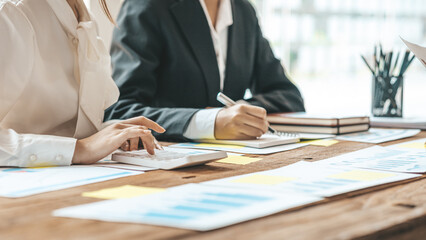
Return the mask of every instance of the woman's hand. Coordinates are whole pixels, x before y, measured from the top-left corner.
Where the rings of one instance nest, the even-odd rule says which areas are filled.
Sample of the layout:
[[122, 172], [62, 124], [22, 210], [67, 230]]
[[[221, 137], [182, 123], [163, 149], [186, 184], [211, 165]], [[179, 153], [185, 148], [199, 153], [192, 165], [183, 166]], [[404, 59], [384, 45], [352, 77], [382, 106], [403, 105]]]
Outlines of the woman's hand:
[[266, 110], [260, 107], [252, 106], [250, 105], [238, 104], [231, 107], [220, 110], [216, 117], [215, 126], [215, 139], [237, 139], [241, 140], [250, 139], [255, 139], [261, 136], [267, 132], [269, 124], [267, 121], [267, 114]]
[[159, 144], [153, 136], [150, 129], [151, 129], [159, 133], [165, 132], [165, 129], [156, 123], [144, 117], [137, 117], [120, 122], [112, 125], [87, 138], [83, 139], [77, 141], [74, 154], [72, 161], [73, 164], [92, 164], [104, 158], [125, 144], [129, 140], [133, 139], [133, 143], [137, 142], [134, 140], [135, 138], [139, 144], [139, 138], [142, 142], [144, 147], [150, 155], [155, 154], [154, 149], [159, 148]]

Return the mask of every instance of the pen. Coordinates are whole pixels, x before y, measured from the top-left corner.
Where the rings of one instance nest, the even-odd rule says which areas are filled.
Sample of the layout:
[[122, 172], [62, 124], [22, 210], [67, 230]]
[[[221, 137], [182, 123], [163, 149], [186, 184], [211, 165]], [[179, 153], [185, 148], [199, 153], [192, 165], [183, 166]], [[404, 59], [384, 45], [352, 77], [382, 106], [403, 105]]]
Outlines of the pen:
[[[227, 96], [221, 92], [219, 92], [217, 96], [217, 100], [227, 107], [230, 107], [236, 105], [236, 102], [231, 99]], [[276, 134], [279, 132], [268, 125], [268, 129], [271, 133]]]

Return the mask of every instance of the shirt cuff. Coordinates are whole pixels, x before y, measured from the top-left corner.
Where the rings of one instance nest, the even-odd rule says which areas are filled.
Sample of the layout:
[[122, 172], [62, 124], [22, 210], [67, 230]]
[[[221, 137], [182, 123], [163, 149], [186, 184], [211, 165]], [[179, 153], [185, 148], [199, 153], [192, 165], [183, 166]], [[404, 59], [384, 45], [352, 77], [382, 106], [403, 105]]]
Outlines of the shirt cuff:
[[77, 139], [63, 137], [43, 135], [22, 134], [20, 137], [20, 146], [22, 147], [19, 152], [18, 161], [20, 167], [32, 167], [55, 166], [68, 166], [72, 164], [72, 160], [74, 153]]
[[215, 123], [216, 117], [221, 108], [215, 108], [213, 109], [206, 109], [198, 111], [192, 118], [185, 132], [184, 133], [184, 137], [190, 139], [215, 139], [214, 132]]

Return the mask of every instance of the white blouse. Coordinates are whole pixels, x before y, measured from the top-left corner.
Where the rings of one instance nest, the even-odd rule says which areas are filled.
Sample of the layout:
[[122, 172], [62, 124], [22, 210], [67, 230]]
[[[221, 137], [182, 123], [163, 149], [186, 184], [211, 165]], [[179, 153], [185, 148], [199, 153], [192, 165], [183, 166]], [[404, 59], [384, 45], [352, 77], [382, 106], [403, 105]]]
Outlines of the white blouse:
[[98, 36], [96, 24], [93, 20], [79, 23], [66, 0], [0, 0], [0, 140], [0, 166], [13, 166], [28, 167], [52, 165], [70, 165], [74, 152], [76, 140], [93, 134], [102, 128], [104, 110], [118, 99], [119, 92], [111, 77], [110, 56], [102, 41]]

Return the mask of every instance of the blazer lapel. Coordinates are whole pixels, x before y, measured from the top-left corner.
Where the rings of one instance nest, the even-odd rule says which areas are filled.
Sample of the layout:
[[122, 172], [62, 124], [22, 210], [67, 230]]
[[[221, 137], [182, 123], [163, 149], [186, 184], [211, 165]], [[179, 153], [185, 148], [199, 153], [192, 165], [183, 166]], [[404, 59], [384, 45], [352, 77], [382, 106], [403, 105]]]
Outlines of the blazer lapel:
[[242, 26], [243, 19], [241, 19], [236, 10], [235, 5], [235, 1], [231, 0], [232, 5], [233, 19], [233, 25], [229, 26], [228, 37], [228, 49], [226, 67], [226, 71], [223, 92], [232, 99], [238, 100], [243, 98], [244, 92], [241, 93], [241, 88], [245, 87], [239, 85], [244, 84], [241, 80], [240, 71], [238, 68], [238, 64], [244, 57], [244, 53], [249, 50], [244, 49], [245, 44], [244, 43], [245, 39], [240, 36], [245, 36], [244, 29], [237, 26]]
[[218, 104], [216, 98], [217, 93], [220, 91], [220, 77], [217, 60], [209, 27], [205, 14], [198, 0], [182, 0], [174, 3], [170, 8], [190, 46], [203, 72], [206, 83], [208, 96], [208, 102], [209, 106], [217, 106]]

